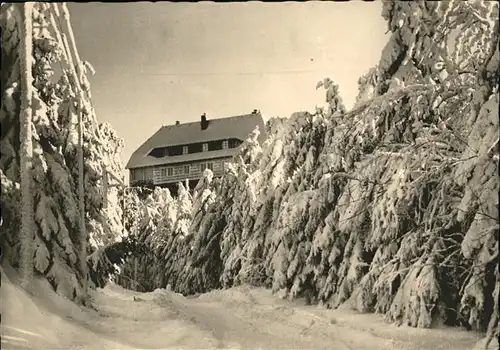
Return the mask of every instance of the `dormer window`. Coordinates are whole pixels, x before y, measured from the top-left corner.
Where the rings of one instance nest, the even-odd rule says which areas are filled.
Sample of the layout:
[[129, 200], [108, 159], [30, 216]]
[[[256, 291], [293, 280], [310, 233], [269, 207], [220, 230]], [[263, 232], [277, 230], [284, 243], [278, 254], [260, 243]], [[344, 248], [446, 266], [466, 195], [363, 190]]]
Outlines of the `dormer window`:
[[188, 146], [186, 145], [184, 146], [183, 147], [183, 152], [184, 156], [186, 154], [188, 154]]
[[203, 143], [202, 150], [203, 152], [207, 152], [208, 150], [208, 143]]
[[154, 158], [159, 158], [163, 157], [168, 156], [168, 152], [167, 148], [163, 147], [157, 147], [159, 148], [155, 148], [148, 154], [151, 156], [156, 157]]
[[228, 140], [224, 140], [222, 143], [222, 149], [227, 149], [229, 148], [228, 144], [229, 144]]

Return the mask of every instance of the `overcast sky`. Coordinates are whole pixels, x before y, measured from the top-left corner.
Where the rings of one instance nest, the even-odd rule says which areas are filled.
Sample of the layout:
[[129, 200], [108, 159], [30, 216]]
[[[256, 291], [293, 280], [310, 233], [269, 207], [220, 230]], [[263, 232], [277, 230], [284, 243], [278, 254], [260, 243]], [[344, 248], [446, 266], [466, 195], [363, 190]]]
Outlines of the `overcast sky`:
[[346, 105], [350, 108], [357, 93], [357, 79], [378, 62], [383, 47], [387, 41], [386, 24], [381, 16], [381, 2], [366, 3], [359, 1], [342, 3], [324, 2], [289, 3], [153, 3], [149, 2], [125, 3], [68, 3], [79, 55], [94, 66], [97, 74], [90, 78], [93, 100], [99, 120], [110, 122], [126, 142], [122, 161], [127, 162], [133, 151], [156, 131], [163, 124], [196, 121], [204, 111], [209, 119], [247, 113], [259, 108], [266, 120], [275, 116], [287, 117], [295, 111], [312, 110], [324, 101], [324, 90], [315, 90], [316, 82], [328, 76], [338, 83]]

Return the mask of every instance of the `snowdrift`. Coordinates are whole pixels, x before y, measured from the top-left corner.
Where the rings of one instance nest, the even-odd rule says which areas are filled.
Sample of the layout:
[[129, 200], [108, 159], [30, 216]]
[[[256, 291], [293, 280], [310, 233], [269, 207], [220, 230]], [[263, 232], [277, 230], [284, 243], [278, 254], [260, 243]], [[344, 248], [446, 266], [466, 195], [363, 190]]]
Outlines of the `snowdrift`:
[[50, 285], [42, 278], [35, 281], [36, 295], [29, 295], [16, 285], [17, 274], [10, 268], [2, 268], [2, 328], [2, 349], [229, 349], [334, 349], [395, 350], [450, 349], [461, 350], [472, 349], [477, 340], [477, 335], [473, 333], [459, 332], [455, 329], [429, 330], [390, 326], [374, 314], [361, 314], [345, 308], [332, 311], [305, 305], [301, 300], [292, 302], [279, 299], [267, 289], [244, 286], [223, 290], [219, 290], [189, 298], [165, 289], [159, 289], [149, 293], [142, 293], [126, 290], [112, 283], [92, 293], [94, 309], [84, 309], [54, 293]]
[[97, 313], [90, 310], [82, 309], [70, 300], [56, 294], [48, 282], [43, 278], [37, 278], [33, 284], [34, 295], [28, 294], [17, 285], [18, 274], [10, 267], [0, 267], [1, 277], [1, 347], [6, 350], [25, 349], [87, 349], [91, 348], [100, 349], [132, 349], [124, 344], [110, 340], [106, 340], [106, 336], [86, 329], [85, 324], [90, 322]]

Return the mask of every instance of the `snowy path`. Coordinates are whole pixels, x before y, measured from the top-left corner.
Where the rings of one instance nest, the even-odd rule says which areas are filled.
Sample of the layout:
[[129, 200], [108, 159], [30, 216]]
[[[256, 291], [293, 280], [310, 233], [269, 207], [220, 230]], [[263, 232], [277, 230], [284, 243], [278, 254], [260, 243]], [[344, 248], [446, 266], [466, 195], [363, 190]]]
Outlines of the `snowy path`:
[[195, 298], [187, 298], [164, 290], [151, 293], [137, 293], [112, 285], [94, 293], [96, 310], [83, 310], [70, 302], [55, 295], [43, 281], [38, 281], [40, 293], [34, 296], [29, 296], [7, 280], [2, 272], [2, 349], [219, 349], [378, 349], [472, 349], [478, 340], [478, 335], [451, 329], [439, 330], [425, 330], [393, 327], [386, 324], [376, 315], [358, 314], [350, 310], [326, 310], [280, 300], [264, 289], [243, 287], [209, 293]]

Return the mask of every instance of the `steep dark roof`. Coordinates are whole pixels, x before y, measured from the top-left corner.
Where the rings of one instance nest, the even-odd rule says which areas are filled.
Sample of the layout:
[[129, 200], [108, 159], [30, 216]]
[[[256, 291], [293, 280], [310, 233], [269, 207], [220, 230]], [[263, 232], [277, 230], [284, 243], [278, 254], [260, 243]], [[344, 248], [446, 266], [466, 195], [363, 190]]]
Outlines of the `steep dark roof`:
[[156, 165], [169, 164], [202, 159], [208, 159], [232, 156], [237, 152], [237, 148], [221, 150], [158, 158], [147, 155], [155, 148], [182, 145], [192, 143], [205, 142], [233, 138], [245, 140], [255, 127], [259, 125], [260, 135], [259, 140], [261, 143], [265, 136], [265, 126], [260, 112], [251, 114], [215, 119], [209, 119], [209, 124], [207, 129], [201, 130], [200, 121], [176, 125], [163, 126], [136, 150], [132, 155], [126, 166], [127, 169]]

